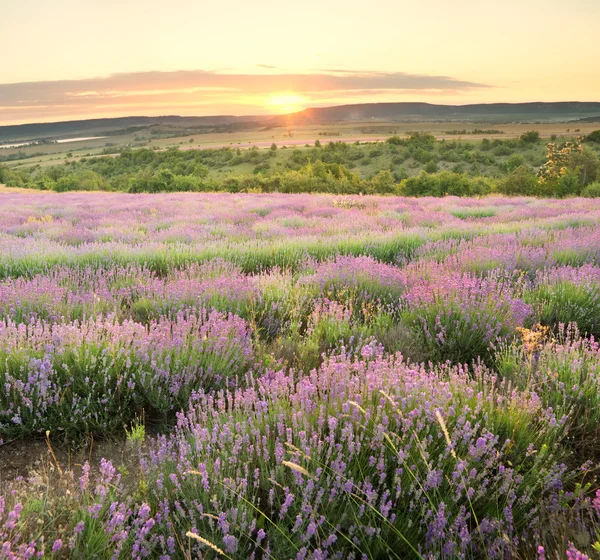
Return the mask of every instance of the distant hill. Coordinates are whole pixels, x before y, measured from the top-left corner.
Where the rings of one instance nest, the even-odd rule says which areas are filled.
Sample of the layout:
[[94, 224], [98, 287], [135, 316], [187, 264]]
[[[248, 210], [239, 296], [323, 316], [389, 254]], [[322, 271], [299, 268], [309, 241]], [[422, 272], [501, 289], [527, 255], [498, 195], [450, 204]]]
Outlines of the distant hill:
[[170, 127], [183, 130], [212, 128], [224, 131], [229, 127], [237, 129], [259, 126], [270, 127], [334, 122], [355, 121], [421, 122], [427, 121], [496, 123], [519, 122], [600, 122], [600, 102], [508, 103], [457, 105], [438, 105], [426, 103], [403, 103], [369, 103], [307, 109], [290, 115], [272, 116], [206, 116], [198, 117], [164, 116], [153, 117], [137, 116], [4, 126], [0, 126], [0, 142], [40, 140], [53, 140], [77, 136], [107, 136], [125, 133], [153, 126]]
[[596, 116], [587, 117], [579, 119], [578, 118], [578, 122], [585, 123], [593, 123], [600, 122], [600, 115], [596, 115]]
[[0, 141], [42, 139], [59, 139], [63, 137], [86, 135], [104, 135], [126, 130], [149, 127], [157, 125], [184, 128], [196, 128], [222, 126], [230, 124], [251, 123], [265, 119], [261, 117], [247, 116], [242, 117], [230, 116], [219, 116], [186, 117], [178, 116], [160, 116], [156, 117], [136, 116], [117, 118], [108, 118], [46, 123], [0, 126]]
[[433, 121], [514, 122], [558, 122], [600, 118], [600, 103], [596, 102], [508, 103], [458, 105], [438, 105], [426, 103], [371, 103], [307, 109], [291, 115], [275, 117], [272, 124], [285, 124], [291, 122], [295, 124], [377, 120], [402, 122]]

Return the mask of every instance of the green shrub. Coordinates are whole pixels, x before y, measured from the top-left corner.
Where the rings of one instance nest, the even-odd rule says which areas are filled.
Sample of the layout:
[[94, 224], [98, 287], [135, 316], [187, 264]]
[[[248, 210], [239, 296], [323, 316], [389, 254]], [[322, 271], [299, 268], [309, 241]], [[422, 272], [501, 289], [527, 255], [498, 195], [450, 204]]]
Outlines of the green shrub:
[[421, 132], [412, 133], [406, 141], [406, 145], [410, 147], [416, 148], [420, 148], [426, 150], [433, 150], [435, 143], [435, 138], [432, 134]]
[[448, 195], [459, 196], [471, 196], [484, 195], [490, 193], [493, 189], [493, 183], [489, 179], [482, 177], [473, 178], [463, 174], [459, 174], [446, 171], [443, 171], [437, 174], [430, 174], [423, 172], [415, 177], [411, 177], [401, 182], [399, 189], [400, 194], [407, 196], [435, 196], [440, 197]]
[[54, 190], [58, 192], [63, 192], [79, 190], [78, 183], [76, 177], [72, 175], [68, 175], [60, 178], [54, 187]]
[[584, 141], [589, 142], [593, 142], [600, 143], [600, 130], [596, 130], [584, 137]]
[[600, 334], [600, 288], [594, 283], [577, 284], [573, 282], [564, 281], [552, 285], [542, 284], [525, 294], [525, 300], [536, 308], [536, 318], [540, 324], [550, 327], [554, 330], [558, 329], [560, 324], [566, 325], [570, 323], [576, 323], [581, 332], [598, 338]]
[[510, 174], [505, 177], [498, 182], [497, 189], [500, 193], [508, 195], [520, 195], [531, 196], [536, 194], [538, 187], [538, 180], [532, 169], [530, 167], [522, 165], [513, 170]]
[[514, 170], [521, 166], [525, 165], [525, 161], [524, 157], [520, 154], [514, 154], [507, 159], [502, 165], [502, 168], [509, 172]]
[[600, 198], [600, 182], [597, 181], [588, 185], [581, 193], [582, 196], [588, 198]]
[[581, 186], [580, 179], [576, 171], [568, 170], [558, 179], [556, 186], [551, 187], [551, 192], [546, 193], [550, 196], [564, 197], [569, 196], [575, 196], [581, 193]]
[[439, 171], [439, 167], [435, 161], [430, 161], [424, 166], [424, 171], [428, 173], [435, 173]]
[[375, 194], [393, 194], [397, 191], [397, 187], [394, 175], [388, 170], [381, 170], [370, 180], [365, 182], [366, 185], [365, 192]]
[[525, 133], [520, 136], [520, 141], [524, 143], [537, 143], [540, 139], [540, 133], [537, 131], [533, 130]]
[[406, 141], [400, 137], [396, 135], [387, 139], [386, 142], [387, 143], [391, 145], [405, 145]]

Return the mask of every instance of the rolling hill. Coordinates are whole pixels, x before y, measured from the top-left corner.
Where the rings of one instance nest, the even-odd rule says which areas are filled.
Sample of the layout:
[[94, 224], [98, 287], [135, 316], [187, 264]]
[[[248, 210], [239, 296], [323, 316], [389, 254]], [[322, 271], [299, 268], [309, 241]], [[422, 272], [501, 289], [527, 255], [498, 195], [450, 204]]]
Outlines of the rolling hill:
[[358, 121], [415, 122], [462, 122], [495, 123], [524, 122], [528, 123], [545, 122], [600, 122], [600, 102], [507, 103], [456, 105], [442, 105], [404, 102], [399, 103], [371, 103], [312, 108], [288, 115], [270, 116], [203, 116], [199, 117], [161, 116], [154, 117], [138, 116], [4, 126], [0, 126], [0, 142], [42, 140], [53, 140], [74, 136], [116, 135], [154, 126], [167, 127], [190, 131], [210, 128], [223, 131], [229, 128], [239, 129], [257, 127], [273, 128], [278, 126]]
[[508, 103], [457, 105], [438, 105], [426, 103], [377, 103], [346, 105], [332, 107], [312, 108], [287, 116], [275, 117], [274, 122], [285, 123], [291, 121], [295, 124], [374, 120], [404, 122], [430, 121], [517, 122], [551, 122], [574, 121], [580, 119], [600, 118], [600, 103], [596, 102]]

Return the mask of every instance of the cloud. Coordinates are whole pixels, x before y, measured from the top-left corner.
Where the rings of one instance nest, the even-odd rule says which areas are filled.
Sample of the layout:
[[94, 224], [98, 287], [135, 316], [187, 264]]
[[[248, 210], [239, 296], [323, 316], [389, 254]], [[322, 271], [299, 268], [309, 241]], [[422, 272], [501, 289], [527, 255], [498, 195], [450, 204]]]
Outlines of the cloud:
[[258, 67], [266, 69], [277, 69], [277, 67], [275, 66], [263, 64], [257, 64], [257, 68]]
[[87, 79], [0, 84], [0, 121], [13, 122], [69, 115], [80, 116], [102, 114], [172, 113], [176, 109], [184, 108], [189, 115], [195, 106], [203, 114], [229, 107], [231, 112], [240, 114], [250, 107], [264, 111], [264, 99], [274, 93], [290, 91], [317, 102], [325, 98], [365, 97], [381, 95], [415, 93], [429, 96], [433, 94], [455, 94], [492, 86], [457, 79], [452, 77], [411, 74], [400, 72], [325, 70], [307, 74], [295, 73], [239, 74], [197, 70], [191, 71], [122, 73]]

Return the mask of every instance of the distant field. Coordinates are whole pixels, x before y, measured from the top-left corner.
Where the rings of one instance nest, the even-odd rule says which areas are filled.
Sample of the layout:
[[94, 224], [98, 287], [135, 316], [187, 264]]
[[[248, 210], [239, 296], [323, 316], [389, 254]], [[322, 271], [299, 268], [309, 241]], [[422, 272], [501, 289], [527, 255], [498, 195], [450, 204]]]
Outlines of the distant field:
[[[369, 121], [359, 122], [268, 128], [230, 132], [221, 132], [186, 134], [180, 136], [172, 129], [155, 127], [137, 132], [93, 140], [87, 140], [63, 144], [45, 144], [15, 148], [0, 148], [0, 163], [8, 156], [17, 158], [20, 153], [23, 157], [6, 163], [12, 166], [25, 165], [45, 165], [61, 163], [67, 159], [114, 152], [123, 147], [150, 147], [154, 149], [163, 149], [176, 146], [191, 148], [203, 148], [216, 146], [247, 147], [255, 143], [314, 143], [315, 139], [336, 141], [342, 138], [378, 140], [395, 134], [406, 135], [412, 132], [429, 132], [437, 138], [478, 140], [485, 138], [515, 138], [529, 130], [536, 129], [544, 139], [553, 135], [564, 138], [586, 134], [600, 127], [599, 123], [544, 123], [540, 124], [522, 123], [499, 124], [464, 122], [420, 122], [404, 123]], [[474, 130], [500, 130], [501, 134], [470, 134]], [[447, 133], [465, 130], [466, 134]]]
[[[524, 125], [500, 128], [449, 128], [436, 136], [430, 132], [375, 128], [351, 128], [347, 125], [338, 127], [304, 129], [297, 135], [290, 129], [283, 135], [264, 130], [258, 131], [253, 141], [250, 132], [226, 137], [237, 142], [223, 143], [223, 134], [203, 135], [200, 140], [211, 138], [222, 143], [200, 144], [197, 138], [153, 138], [151, 145], [138, 141], [132, 146], [112, 146], [95, 152], [71, 151], [59, 156], [46, 155], [7, 162], [0, 168], [0, 181], [9, 186], [61, 191], [182, 192], [254, 192], [365, 194], [397, 194], [407, 196], [477, 196], [493, 194], [566, 197], [579, 195], [593, 197], [600, 196], [600, 144], [597, 134], [588, 134], [590, 127], [544, 137], [539, 131], [529, 129]], [[546, 127], [544, 134], [557, 129]], [[304, 138], [309, 132], [315, 140]]]

